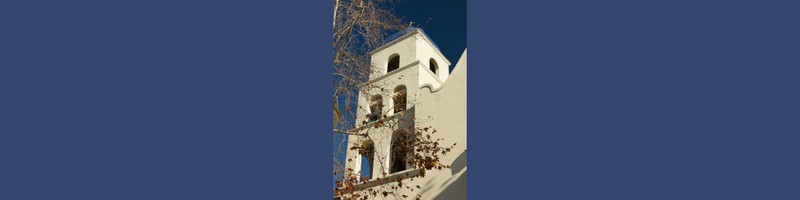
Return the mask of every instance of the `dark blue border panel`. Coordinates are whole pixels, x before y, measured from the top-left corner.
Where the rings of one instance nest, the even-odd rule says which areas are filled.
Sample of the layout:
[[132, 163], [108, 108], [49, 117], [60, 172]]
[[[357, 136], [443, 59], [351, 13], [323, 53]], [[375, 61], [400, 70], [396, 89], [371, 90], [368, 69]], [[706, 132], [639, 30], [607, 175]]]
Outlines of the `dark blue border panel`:
[[471, 199], [798, 199], [800, 136], [798, 97], [800, 40], [798, 3], [791, 1], [691, 1], [468, 1], [469, 87], [469, 175], [468, 194]]
[[331, 2], [279, 1], [160, 1], [0, 1], [0, 185], [0, 199], [330, 199], [331, 141], [330, 133], [331, 33]]

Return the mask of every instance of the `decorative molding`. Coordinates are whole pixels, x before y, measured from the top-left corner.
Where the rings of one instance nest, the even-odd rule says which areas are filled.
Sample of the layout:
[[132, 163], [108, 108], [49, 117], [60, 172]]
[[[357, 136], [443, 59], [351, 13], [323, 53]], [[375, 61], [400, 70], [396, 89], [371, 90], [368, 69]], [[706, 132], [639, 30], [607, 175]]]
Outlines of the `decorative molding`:
[[411, 169], [387, 175], [386, 177], [378, 178], [353, 186], [353, 191], [358, 191], [385, 184], [390, 183], [394, 183], [398, 181], [398, 180], [402, 180], [411, 178], [419, 176], [423, 173], [424, 169]]
[[371, 84], [386, 78], [392, 75], [399, 73], [400, 71], [404, 71], [406, 69], [410, 68], [414, 65], [420, 64], [419, 60], [417, 60], [405, 66], [399, 68], [381, 76], [376, 78], [372, 80], [370, 80], [362, 84], [361, 87], [362, 87], [365, 85]]

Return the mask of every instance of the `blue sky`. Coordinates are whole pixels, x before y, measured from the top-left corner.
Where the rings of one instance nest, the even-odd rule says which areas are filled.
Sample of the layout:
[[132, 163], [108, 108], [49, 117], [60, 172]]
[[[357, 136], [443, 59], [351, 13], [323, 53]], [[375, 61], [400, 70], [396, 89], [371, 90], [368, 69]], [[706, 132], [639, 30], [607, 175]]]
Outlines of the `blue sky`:
[[407, 0], [401, 2], [395, 9], [396, 16], [404, 17], [405, 21], [414, 22], [414, 26], [422, 28], [425, 32], [437, 45], [445, 56], [451, 62], [450, 71], [466, 47], [466, 0], [460, 0], [428, 1], [422, 0]]

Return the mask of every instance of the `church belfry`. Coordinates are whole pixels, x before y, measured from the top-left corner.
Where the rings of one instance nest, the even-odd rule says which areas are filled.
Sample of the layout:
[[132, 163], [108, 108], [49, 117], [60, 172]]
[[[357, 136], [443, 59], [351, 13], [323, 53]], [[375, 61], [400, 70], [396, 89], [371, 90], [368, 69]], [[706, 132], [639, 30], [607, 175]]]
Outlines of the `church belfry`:
[[[392, 73], [399, 69], [409, 67], [409, 65], [420, 65], [424, 67], [424, 71], [430, 72], [430, 74], [419, 74], [419, 76], [428, 75], [437, 79], [441, 82], [445, 82], [449, 75], [449, 71], [450, 61], [445, 58], [437, 46], [421, 29], [413, 27], [388, 37], [386, 44], [370, 52], [371, 64], [377, 69], [371, 74], [370, 79], [373, 80]], [[419, 77], [424, 81], [426, 77]]]
[[[350, 172], [358, 174], [361, 185], [353, 189], [358, 190], [385, 184], [385, 180], [403, 180], [423, 185], [428, 184], [438, 184], [437, 188], [449, 180], [450, 187], [459, 189], [446, 191], [457, 195], [465, 194], [465, 168], [455, 168], [458, 170], [434, 170], [427, 172], [425, 168], [419, 168], [419, 155], [414, 153], [415, 144], [424, 127], [435, 127], [439, 143], [459, 144], [451, 150], [457, 154], [442, 155], [440, 161], [444, 165], [460, 165], [466, 157], [466, 50], [452, 69], [450, 61], [445, 58], [436, 44], [421, 29], [412, 27], [387, 37], [383, 45], [368, 53], [372, 69], [367, 82], [359, 87], [357, 117], [355, 125], [347, 139], [348, 147], [346, 167]], [[428, 180], [412, 178], [422, 176], [427, 177], [435, 177]]]

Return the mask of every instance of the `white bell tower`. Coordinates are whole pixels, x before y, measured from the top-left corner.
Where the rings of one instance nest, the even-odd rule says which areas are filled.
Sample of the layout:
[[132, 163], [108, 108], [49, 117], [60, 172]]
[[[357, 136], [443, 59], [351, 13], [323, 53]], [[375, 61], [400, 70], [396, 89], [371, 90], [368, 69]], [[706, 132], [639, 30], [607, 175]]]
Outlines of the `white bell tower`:
[[[466, 193], [466, 69], [466, 49], [450, 72], [451, 64], [443, 55], [435, 43], [419, 28], [409, 28], [386, 38], [385, 44], [368, 53], [373, 67], [368, 82], [359, 87], [358, 108], [354, 128], [348, 133], [346, 162], [345, 166], [349, 176], [345, 178], [351, 182], [357, 179], [359, 183], [349, 186], [352, 191], [363, 191], [374, 187], [395, 186], [397, 181], [405, 181], [403, 185], [416, 185], [426, 189], [422, 191], [397, 190], [395, 195], [412, 196], [421, 194], [423, 199], [435, 199], [444, 197], [454, 199], [466, 199]], [[419, 168], [410, 161], [418, 161], [412, 144], [431, 127], [438, 143], [447, 145], [453, 144], [452, 153], [441, 155], [436, 162], [450, 167], [446, 169], [429, 170]], [[428, 140], [432, 135], [426, 135]]]
[[[428, 84], [431, 88], [440, 88], [449, 76], [451, 62], [445, 58], [436, 45], [421, 29], [412, 27], [388, 37], [386, 44], [368, 53], [373, 67], [370, 79], [359, 93], [356, 127], [356, 132], [369, 134], [368, 137], [353, 135], [349, 136], [348, 149], [357, 146], [370, 149], [358, 151], [348, 150], [348, 158], [354, 161], [346, 163], [348, 167], [361, 174], [367, 174], [372, 179], [409, 169], [402, 161], [404, 155], [396, 155], [392, 153], [392, 146], [403, 130], [409, 130], [414, 127], [415, 106], [418, 88]], [[376, 128], [375, 123], [393, 123], [394, 126]], [[368, 162], [371, 172], [367, 172], [361, 166]]]
[[[371, 80], [377, 79], [387, 75], [390, 76], [397, 70], [401, 68], [406, 69], [411, 65], [418, 65], [422, 67], [418, 76], [423, 84], [432, 81], [442, 82], [446, 81], [449, 76], [449, 68], [451, 64], [444, 56], [436, 45], [421, 29], [412, 27], [388, 37], [388, 43], [370, 52], [372, 64], [377, 67], [377, 71], [370, 75]], [[429, 72], [429, 74], [422, 73], [425, 71]], [[439, 80], [430, 80], [434, 78]], [[429, 77], [424, 76], [429, 75]]]

